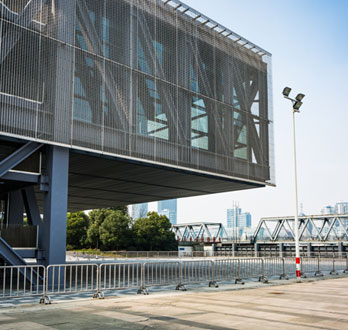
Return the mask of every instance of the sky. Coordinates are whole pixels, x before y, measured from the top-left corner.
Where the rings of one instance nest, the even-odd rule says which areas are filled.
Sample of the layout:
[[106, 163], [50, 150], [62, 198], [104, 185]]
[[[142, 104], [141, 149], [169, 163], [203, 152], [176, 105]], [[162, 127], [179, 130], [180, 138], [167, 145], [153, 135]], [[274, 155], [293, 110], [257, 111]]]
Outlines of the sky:
[[[344, 0], [214, 0], [183, 0], [186, 4], [199, 11], [259, 46], [272, 53], [274, 133], [276, 186], [197, 197], [178, 199], [178, 223], [206, 221], [226, 223], [226, 210], [236, 201], [243, 210], [252, 213], [253, 227], [262, 217], [294, 215], [293, 157], [292, 146], [291, 103], [282, 97], [282, 91], [285, 86], [293, 87], [292, 96], [300, 92], [306, 94], [301, 111], [296, 117], [297, 162], [298, 180], [298, 198], [305, 214], [319, 214], [322, 208], [340, 201], [348, 201], [348, 19], [348, 1]], [[149, 210], [156, 210], [156, 203], [150, 203]]]

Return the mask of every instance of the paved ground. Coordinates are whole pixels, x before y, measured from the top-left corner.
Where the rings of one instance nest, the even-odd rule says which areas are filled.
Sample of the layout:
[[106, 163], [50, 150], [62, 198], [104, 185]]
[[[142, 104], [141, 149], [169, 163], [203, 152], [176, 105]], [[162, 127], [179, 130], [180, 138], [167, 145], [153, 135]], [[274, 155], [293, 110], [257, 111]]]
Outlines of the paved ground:
[[0, 329], [38, 330], [43, 329], [190, 329], [212, 329], [216, 330], [235, 329], [348, 329], [348, 277], [315, 281], [310, 280], [302, 283], [290, 283], [286, 281], [290, 285], [266, 285], [254, 284], [255, 288], [240, 290], [231, 289], [234, 286], [225, 286], [218, 289], [208, 288], [204, 289], [200, 288], [185, 292], [163, 293], [155, 293], [148, 296], [122, 296], [110, 298], [103, 300], [84, 300], [54, 303], [50, 305], [25, 305], [0, 309]]

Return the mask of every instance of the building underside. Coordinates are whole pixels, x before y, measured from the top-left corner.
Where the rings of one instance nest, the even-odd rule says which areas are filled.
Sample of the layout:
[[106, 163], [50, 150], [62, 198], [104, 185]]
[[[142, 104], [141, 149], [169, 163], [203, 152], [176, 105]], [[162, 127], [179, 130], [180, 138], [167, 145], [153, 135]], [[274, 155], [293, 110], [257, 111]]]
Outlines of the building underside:
[[[216, 193], [274, 185], [271, 77], [271, 54], [177, 0], [119, 0], [115, 1], [79, 0], [0, 0], [0, 182], [1, 230], [16, 226], [15, 230], [22, 230], [24, 213], [30, 226], [38, 226], [37, 247], [37, 262], [48, 264], [65, 262], [66, 211], [76, 211]], [[0, 254], [9, 264], [25, 263], [0, 236]]]

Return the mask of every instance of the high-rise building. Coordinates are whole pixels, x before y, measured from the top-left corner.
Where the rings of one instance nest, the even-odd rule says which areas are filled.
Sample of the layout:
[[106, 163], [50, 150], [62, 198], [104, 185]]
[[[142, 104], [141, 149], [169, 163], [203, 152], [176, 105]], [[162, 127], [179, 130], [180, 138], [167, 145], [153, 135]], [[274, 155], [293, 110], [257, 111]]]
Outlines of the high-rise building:
[[251, 226], [251, 214], [248, 212], [244, 212], [246, 213], [241, 213], [239, 217], [239, 227], [246, 227], [250, 228]]
[[177, 224], [177, 199], [171, 199], [169, 200], [159, 201], [158, 204], [158, 213], [162, 215], [166, 215], [169, 219], [172, 225], [173, 224]]
[[325, 206], [325, 207], [321, 209], [321, 213], [322, 215], [326, 215], [335, 214], [336, 212], [335, 213], [335, 208], [332, 206], [329, 205]]
[[348, 214], [348, 202], [339, 202], [335, 204], [335, 208], [336, 214]]
[[241, 237], [241, 235], [248, 229], [246, 228], [251, 228], [251, 213], [247, 212], [242, 213], [242, 209], [238, 206], [240, 205], [234, 203], [233, 208], [229, 209], [227, 209], [227, 230], [231, 229], [232, 236]]
[[146, 216], [148, 212], [148, 203], [143, 203], [139, 204], [136, 204], [132, 205], [132, 218], [135, 219], [142, 218], [146, 217]]

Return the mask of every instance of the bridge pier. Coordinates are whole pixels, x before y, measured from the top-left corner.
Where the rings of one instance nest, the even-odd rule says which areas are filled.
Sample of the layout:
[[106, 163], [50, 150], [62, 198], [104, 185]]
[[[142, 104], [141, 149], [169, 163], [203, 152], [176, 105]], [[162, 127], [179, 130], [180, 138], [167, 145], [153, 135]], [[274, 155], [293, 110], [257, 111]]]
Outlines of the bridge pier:
[[311, 257], [312, 255], [312, 244], [311, 243], [307, 243], [307, 257]]
[[254, 243], [254, 256], [256, 257], [260, 256], [259, 255], [260, 248], [259, 243]]
[[284, 254], [283, 251], [284, 253], [284, 243], [279, 243], [279, 257], [281, 257], [282, 258]]

